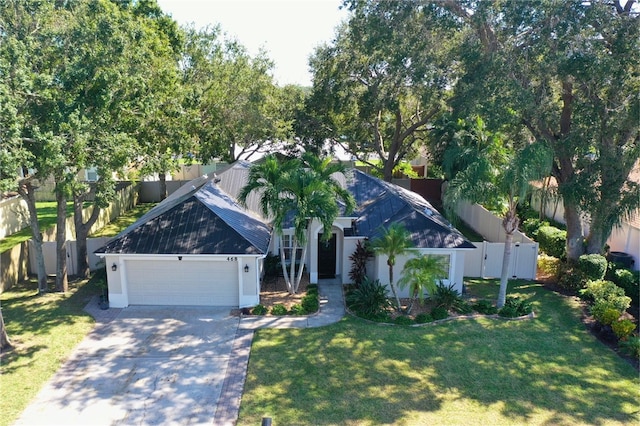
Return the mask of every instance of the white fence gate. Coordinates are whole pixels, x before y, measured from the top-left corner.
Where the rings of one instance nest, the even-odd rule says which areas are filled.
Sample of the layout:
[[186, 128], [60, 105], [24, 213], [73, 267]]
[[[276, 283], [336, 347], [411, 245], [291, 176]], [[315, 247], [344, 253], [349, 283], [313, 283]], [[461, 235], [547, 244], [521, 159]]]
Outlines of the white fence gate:
[[[484, 241], [485, 242], [474, 242], [475, 250], [465, 252], [465, 260], [464, 277], [490, 278], [500, 278], [502, 271], [502, 264], [504, 252], [504, 243], [492, 243]], [[512, 249], [509, 267], [508, 277], [532, 280], [536, 277], [537, 269], [538, 243], [521, 243], [517, 242], [512, 245]]]

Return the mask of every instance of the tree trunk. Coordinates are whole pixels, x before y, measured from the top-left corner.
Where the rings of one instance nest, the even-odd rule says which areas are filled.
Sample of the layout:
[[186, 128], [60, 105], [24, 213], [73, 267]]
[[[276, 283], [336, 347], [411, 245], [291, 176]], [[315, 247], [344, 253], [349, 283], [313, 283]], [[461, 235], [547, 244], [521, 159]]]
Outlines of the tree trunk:
[[506, 295], [509, 276], [508, 277], [513, 240], [513, 233], [518, 229], [519, 221], [516, 211], [517, 203], [511, 201], [510, 206], [503, 220], [503, 227], [505, 231], [505, 244], [504, 249], [499, 292], [497, 302], [497, 308], [499, 309], [503, 307], [506, 301]]
[[510, 260], [511, 256], [513, 237], [513, 233], [506, 233], [505, 241], [505, 245], [503, 255], [503, 261], [502, 265], [499, 292], [497, 302], [497, 308], [499, 309], [503, 307], [505, 303], [506, 299], [506, 295], [508, 282], [509, 276], [508, 278]]
[[43, 252], [42, 245], [43, 239], [38, 221], [35, 194], [35, 189], [31, 181], [27, 181], [19, 184], [18, 191], [22, 198], [26, 201], [29, 212], [29, 220], [32, 233], [32, 237], [34, 245], [35, 255], [37, 270], [38, 290], [39, 294], [47, 292], [48, 288], [47, 281], [47, 277]]
[[12, 348], [13, 347], [11, 342], [6, 331], [2, 311], [0, 308], [0, 353], [4, 353], [7, 350]]
[[300, 266], [298, 270], [294, 285], [294, 294], [298, 292], [300, 283], [301, 283], [303, 273], [304, 269], [304, 265], [306, 260], [307, 250], [308, 244], [304, 244], [302, 251], [303, 250], [301, 255]]
[[567, 231], [567, 259], [574, 261], [577, 261], [580, 256], [584, 254], [583, 235], [582, 226], [579, 211], [575, 206], [565, 201], [563, 201], [565, 211], [564, 214]]
[[87, 246], [87, 240], [89, 231], [98, 219], [101, 209], [95, 204], [93, 204], [91, 215], [87, 221], [88, 222], [83, 222], [83, 203], [87, 194], [83, 194], [79, 196], [74, 195], [74, 220], [76, 241], [77, 257], [77, 275], [82, 278], [88, 278], [90, 275], [90, 270]]
[[291, 292], [291, 288], [289, 280], [288, 272], [286, 268], [286, 257], [282, 243], [282, 239], [281, 237], [280, 244], [280, 261], [283, 274], [283, 277], [285, 280], [286, 287], [289, 292]]
[[167, 198], [168, 195], [167, 190], [166, 177], [166, 173], [162, 172], [160, 174], [159, 172], [160, 190], [160, 199], [161, 201]]
[[68, 292], [67, 263], [66, 236], [66, 197], [64, 193], [64, 188], [56, 188], [57, 215], [56, 244], [57, 259], [56, 257], [56, 280], [55, 287], [58, 292]]
[[400, 299], [397, 293], [393, 279], [393, 264], [389, 262], [387, 262], [387, 263], [389, 267], [389, 275], [390, 287], [392, 291], [392, 293], [396, 301], [396, 310], [400, 312], [401, 306]]

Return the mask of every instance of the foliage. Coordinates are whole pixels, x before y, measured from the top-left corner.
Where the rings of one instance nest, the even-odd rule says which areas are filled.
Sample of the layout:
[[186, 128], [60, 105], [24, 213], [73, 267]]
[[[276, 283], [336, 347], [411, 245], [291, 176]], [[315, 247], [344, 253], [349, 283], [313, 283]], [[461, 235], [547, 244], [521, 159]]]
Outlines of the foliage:
[[522, 228], [525, 234], [535, 241], [538, 241], [538, 233], [539, 229], [543, 226], [548, 226], [551, 224], [547, 220], [543, 220], [538, 218], [526, 218], [522, 223]]
[[307, 252], [309, 227], [312, 220], [317, 220], [322, 224], [323, 238], [331, 239], [331, 229], [334, 221], [340, 212], [338, 200], [344, 204], [344, 214], [348, 215], [353, 210], [355, 202], [351, 194], [336, 181], [334, 174], [344, 172], [344, 165], [332, 162], [330, 158], [319, 158], [310, 154], [304, 154], [302, 160], [296, 158], [280, 160], [274, 155], [269, 155], [260, 162], [253, 164], [249, 170], [247, 182], [238, 195], [239, 202], [246, 207], [250, 194], [257, 192], [260, 198], [260, 210], [264, 217], [271, 217], [275, 233], [282, 238], [284, 228], [293, 228], [289, 270], [285, 272], [287, 255], [282, 244], [280, 244], [280, 259], [288, 291], [292, 294], [297, 293], [301, 280]]
[[501, 307], [505, 302], [508, 276], [508, 267], [512, 250], [513, 234], [518, 228], [520, 219], [517, 214], [518, 205], [526, 200], [531, 190], [530, 182], [547, 176], [550, 171], [552, 159], [551, 152], [544, 143], [534, 143], [516, 144], [502, 132], [490, 130], [481, 116], [475, 116], [473, 120], [458, 119], [458, 128], [447, 142], [443, 158], [443, 167], [445, 174], [450, 180], [445, 192], [443, 201], [444, 207], [449, 217], [453, 217], [458, 204], [463, 201], [479, 203], [501, 212], [505, 239], [500, 289], [497, 306]]
[[[311, 115], [321, 118], [323, 128], [329, 129], [328, 137], [341, 145], [359, 160], [377, 168], [386, 181], [391, 181], [393, 171], [401, 161], [415, 157], [423, 144], [431, 122], [444, 109], [443, 101], [447, 96], [456, 68], [451, 66], [448, 49], [454, 43], [445, 29], [453, 29], [450, 21], [429, 13], [429, 7], [416, 12], [414, 4], [406, 2], [358, 2], [348, 5], [352, 13], [345, 25], [340, 26], [332, 43], [318, 48], [310, 60], [314, 81], [310, 105]], [[372, 153], [381, 163], [368, 161]], [[442, 40], [452, 40], [448, 44]]]
[[381, 234], [372, 240], [370, 247], [376, 253], [387, 256], [387, 264], [389, 268], [389, 284], [395, 300], [395, 307], [399, 312], [401, 304], [394, 281], [394, 268], [396, 261], [396, 257], [407, 253], [409, 249], [414, 246], [410, 238], [410, 234], [402, 224], [398, 222], [394, 222], [386, 227], [382, 227]]
[[266, 315], [267, 313], [267, 309], [264, 305], [260, 304], [258, 304], [251, 310], [251, 314], [254, 315]]
[[497, 313], [498, 312], [497, 308], [493, 305], [491, 301], [487, 300], [481, 299], [472, 305], [473, 309], [479, 313], [486, 315], [492, 315]]
[[304, 311], [304, 314], [308, 314], [312, 313], [317, 312], [319, 308], [319, 304], [318, 291], [317, 285], [313, 284], [308, 284], [305, 296], [301, 299], [301, 305]]
[[562, 265], [560, 259], [541, 253], [538, 257], [537, 262], [537, 266], [540, 271], [552, 277], [558, 278]]
[[560, 264], [559, 273], [558, 284], [560, 287], [573, 293], [579, 292], [587, 284], [587, 280], [579, 269], [578, 269], [573, 261], [568, 261]]
[[457, 311], [466, 310], [464, 301], [457, 290], [455, 289], [453, 284], [446, 286], [441, 282], [436, 288], [436, 289], [429, 298], [432, 303], [437, 307], [441, 307], [448, 311], [453, 309]]
[[290, 315], [300, 316], [301, 315], [305, 315], [308, 313], [302, 304], [295, 304], [290, 307], [289, 312]]
[[371, 250], [367, 241], [360, 240], [356, 243], [356, 247], [353, 253], [349, 256], [349, 260], [352, 262], [352, 266], [348, 276], [354, 285], [358, 286], [366, 276], [366, 264], [374, 255], [373, 251]]
[[346, 302], [348, 307], [357, 314], [366, 318], [375, 318], [385, 313], [390, 306], [387, 287], [381, 284], [379, 280], [372, 280], [366, 277], [357, 288], [355, 288], [346, 295]]
[[394, 324], [399, 325], [410, 325], [414, 322], [413, 321], [410, 317], [402, 315], [400, 315], [393, 319]]
[[619, 346], [623, 352], [628, 354], [633, 357], [640, 359], [640, 336], [636, 334], [629, 336], [626, 340], [619, 342]]
[[615, 284], [624, 289], [626, 295], [631, 298], [633, 304], [638, 305], [640, 296], [640, 271], [632, 271], [626, 268], [614, 269], [612, 280]]
[[435, 320], [439, 320], [447, 318], [449, 315], [447, 309], [442, 306], [436, 306], [431, 310], [430, 314], [434, 321]]
[[602, 280], [605, 275], [607, 267], [607, 261], [605, 257], [601, 255], [597, 254], [586, 254], [580, 256], [577, 264], [578, 268], [584, 275], [588, 280]]
[[504, 306], [500, 310], [499, 308], [498, 314], [503, 317], [518, 317], [530, 314], [532, 311], [532, 305], [528, 300], [519, 298], [519, 297], [510, 296], [507, 299]]
[[286, 306], [282, 304], [274, 304], [271, 309], [271, 315], [275, 315], [278, 316], [287, 315], [288, 313]]
[[552, 226], [543, 226], [538, 229], [538, 242], [541, 250], [548, 255], [557, 258], [562, 259], [566, 258], [566, 243], [567, 235], [566, 231], [561, 230]]
[[596, 281], [589, 281], [585, 289], [580, 292], [582, 296], [596, 303], [603, 301], [610, 303], [615, 309], [622, 313], [628, 309], [632, 300], [625, 295], [624, 289], [617, 286], [612, 281], [602, 280]]
[[276, 255], [269, 253], [265, 258], [263, 263], [264, 267], [265, 278], [271, 278], [275, 277], [279, 275], [280, 257]]
[[407, 309], [407, 313], [410, 313], [414, 302], [418, 299], [423, 302], [425, 291], [432, 295], [437, 289], [437, 281], [448, 274], [448, 272], [441, 256], [431, 255], [419, 255], [408, 260], [404, 266], [402, 276], [398, 282], [400, 288], [410, 287], [411, 302]]
[[590, 308], [591, 313], [596, 320], [600, 323], [604, 325], [611, 325], [615, 321], [619, 319], [621, 315], [621, 311], [614, 306], [611, 302], [604, 300], [597, 300]]
[[434, 319], [430, 313], [426, 313], [425, 312], [418, 314], [415, 318], [415, 322], [418, 324], [422, 324], [429, 323], [434, 321]]
[[628, 319], [621, 319], [623, 320], [614, 321], [610, 324], [614, 333], [619, 340], [626, 340], [636, 328], [636, 326], [634, 322]]

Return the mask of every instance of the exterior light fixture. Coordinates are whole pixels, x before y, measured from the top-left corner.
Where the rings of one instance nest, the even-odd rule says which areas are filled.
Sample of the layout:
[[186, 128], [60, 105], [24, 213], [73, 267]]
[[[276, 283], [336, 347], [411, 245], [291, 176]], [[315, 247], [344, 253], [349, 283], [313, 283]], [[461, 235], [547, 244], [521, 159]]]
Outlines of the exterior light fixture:
[[182, 256], [178, 256], [178, 260], [181, 261], [183, 257]]
[[249, 268], [248, 264], [245, 264], [244, 268], [244, 272], [247, 273], [249, 272]]
[[113, 271], [117, 271], [117, 264], [115, 263], [113, 263], [111, 267], [112, 272]]

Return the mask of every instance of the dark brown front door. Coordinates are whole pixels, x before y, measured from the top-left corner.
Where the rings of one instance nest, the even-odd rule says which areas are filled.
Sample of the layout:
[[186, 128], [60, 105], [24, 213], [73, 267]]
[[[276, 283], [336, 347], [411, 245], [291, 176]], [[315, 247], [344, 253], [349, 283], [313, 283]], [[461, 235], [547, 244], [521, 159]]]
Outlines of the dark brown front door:
[[336, 272], [336, 234], [334, 233], [328, 242], [322, 241], [322, 234], [318, 234], [318, 278], [335, 278]]

